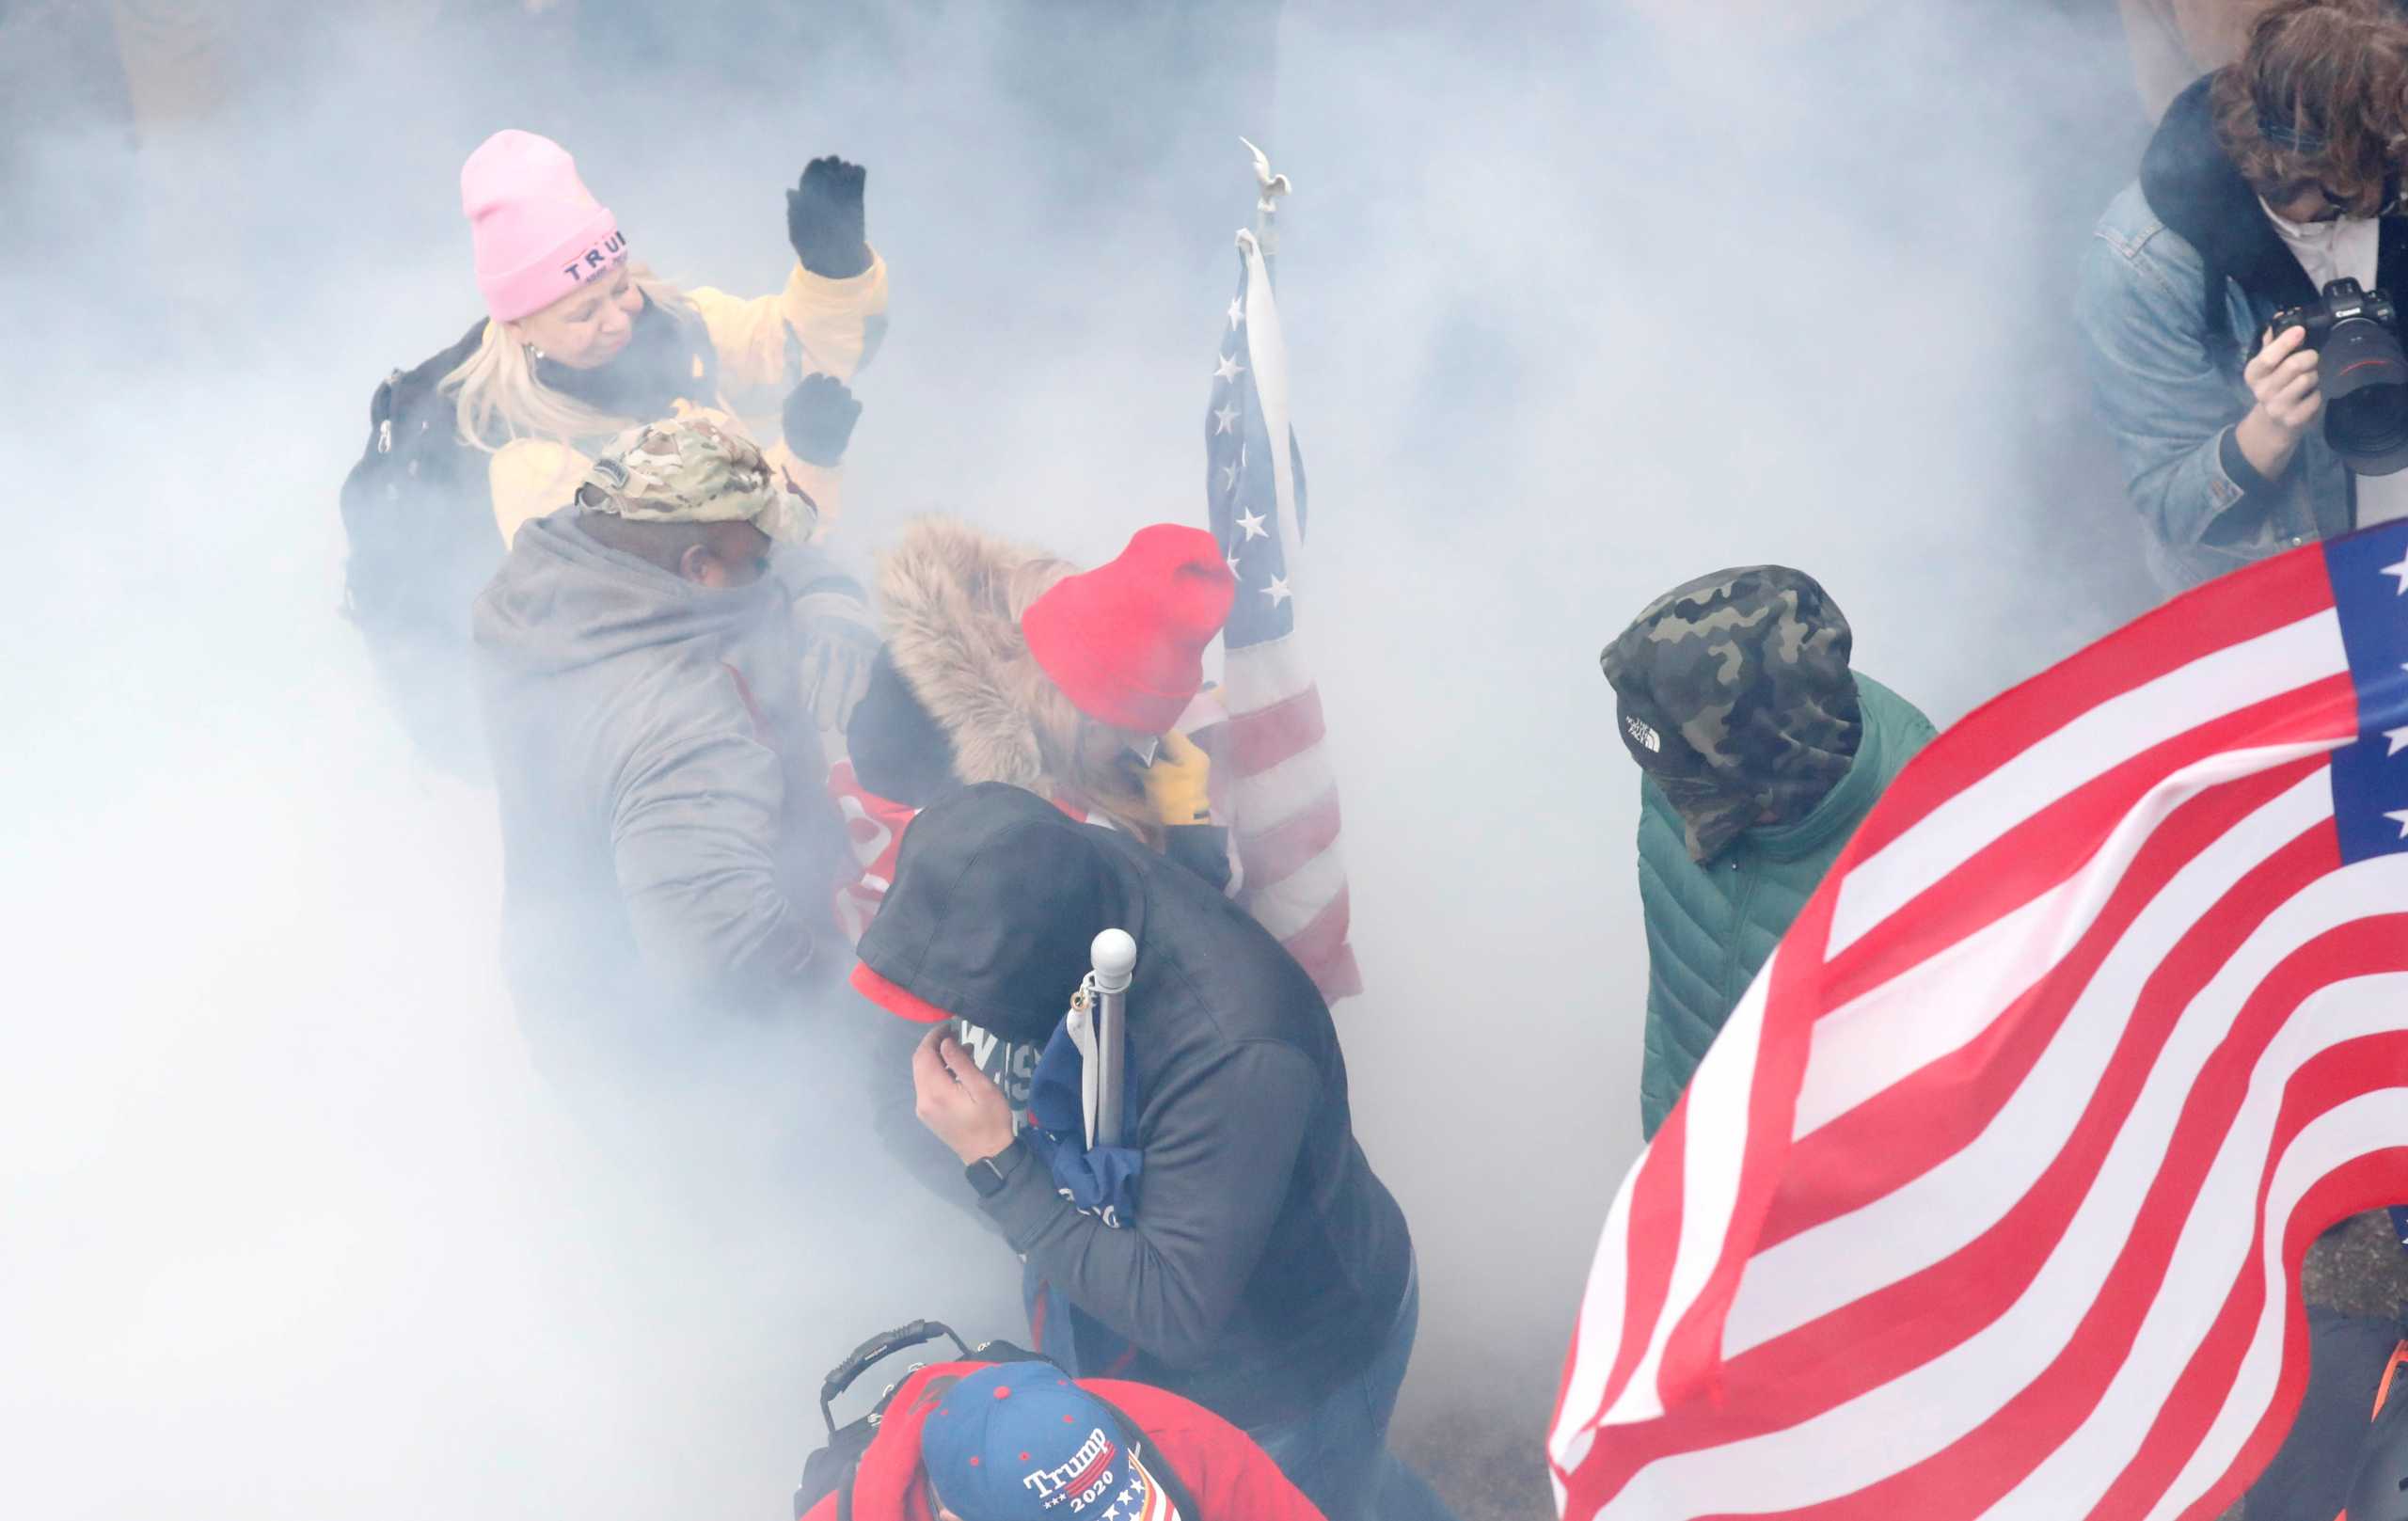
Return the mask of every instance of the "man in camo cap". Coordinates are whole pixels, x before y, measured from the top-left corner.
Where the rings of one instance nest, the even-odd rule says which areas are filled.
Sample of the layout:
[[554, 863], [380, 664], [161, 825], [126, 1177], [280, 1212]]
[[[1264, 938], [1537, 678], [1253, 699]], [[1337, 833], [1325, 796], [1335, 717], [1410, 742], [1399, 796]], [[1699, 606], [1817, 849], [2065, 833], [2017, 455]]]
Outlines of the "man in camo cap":
[[1642, 772], [1639, 874], [1651, 959], [1640, 1100], [1644, 1132], [1654, 1134], [1733, 1008], [1855, 828], [1906, 760], [1933, 735], [1929, 722], [1909, 703], [1849, 668], [1852, 636], [1845, 617], [1815, 579], [1789, 567], [1759, 564], [1702, 576], [1656, 598], [1600, 656], [1616, 699], [1618, 733]]
[[771, 542], [799, 543], [807, 540], [817, 518], [816, 507], [792, 478], [770, 465], [760, 449], [724, 412], [699, 410], [625, 430], [594, 461], [576, 494], [575, 504], [595, 536], [704, 585], [747, 584], [766, 570]]
[[721, 1025], [708, 1012], [740, 1009], [791, 1022], [819, 984], [814, 946], [832, 927], [832, 891], [848, 852], [842, 825], [822, 784], [826, 768], [798, 675], [805, 658], [781, 575], [769, 575], [771, 543], [808, 534], [812, 505], [730, 418], [700, 411], [628, 430], [599, 456], [569, 504], [523, 527], [472, 614], [477, 663], [505, 841], [505, 966], [537, 1059], [553, 1070], [644, 1069], [671, 1047]]

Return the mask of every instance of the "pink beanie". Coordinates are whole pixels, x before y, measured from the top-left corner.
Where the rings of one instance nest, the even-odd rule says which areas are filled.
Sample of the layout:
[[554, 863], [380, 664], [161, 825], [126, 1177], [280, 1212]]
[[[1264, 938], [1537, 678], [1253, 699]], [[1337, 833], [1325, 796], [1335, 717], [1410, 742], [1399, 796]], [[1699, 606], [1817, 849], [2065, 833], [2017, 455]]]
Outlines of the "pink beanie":
[[505, 130], [493, 135], [468, 157], [460, 175], [464, 210], [471, 224], [477, 281], [493, 318], [507, 323], [542, 309], [623, 261], [627, 246], [611, 213], [596, 201], [577, 173], [572, 157], [553, 140], [526, 131]]

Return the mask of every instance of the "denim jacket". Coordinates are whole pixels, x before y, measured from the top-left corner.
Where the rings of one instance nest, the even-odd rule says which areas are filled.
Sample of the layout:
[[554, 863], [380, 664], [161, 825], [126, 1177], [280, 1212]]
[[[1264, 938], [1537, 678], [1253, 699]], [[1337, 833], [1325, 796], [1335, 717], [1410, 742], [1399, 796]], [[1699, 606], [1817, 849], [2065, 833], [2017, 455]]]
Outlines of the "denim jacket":
[[2136, 182], [2111, 202], [2084, 256], [2075, 306], [2083, 349], [2101, 416], [2117, 441], [2129, 498], [2148, 529], [2150, 567], [2167, 590], [2178, 590], [2308, 541], [2347, 532], [2354, 516], [2352, 476], [2315, 427], [2306, 433], [2283, 475], [2268, 483], [2242, 457], [2233, 431], [2254, 404], [2241, 372], [2247, 353], [2278, 308], [2272, 293], [2253, 293], [2226, 277], [2222, 331], [2210, 333], [2204, 293], [2206, 263], [2198, 250], [2159, 218]]

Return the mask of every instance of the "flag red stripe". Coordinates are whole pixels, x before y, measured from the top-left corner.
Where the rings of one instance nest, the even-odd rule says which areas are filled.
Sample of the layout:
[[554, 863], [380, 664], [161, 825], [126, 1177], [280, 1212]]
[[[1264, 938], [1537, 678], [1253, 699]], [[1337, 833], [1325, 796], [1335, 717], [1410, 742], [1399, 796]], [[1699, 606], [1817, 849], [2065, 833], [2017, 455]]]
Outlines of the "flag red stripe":
[[1292, 957], [1310, 969], [1346, 948], [1351, 915], [1349, 888], [1341, 887], [1338, 894], [1300, 928], [1280, 942]]
[[1955, 794], [1995, 771], [2033, 744], [2113, 697], [2139, 688], [2215, 651], [2289, 625], [2334, 606], [2321, 555], [2302, 553], [2280, 557], [2188, 592], [2039, 675], [1990, 700], [1951, 727], [1926, 756], [1902, 770], [1851, 844], [1859, 859], [1895, 839]]
[[[2396, 917], [2344, 926], [2298, 949], [2252, 993], [2227, 1039], [2202, 1071], [2116, 1259], [2063, 1353], [1983, 1425], [1941, 1453], [1876, 1487], [1882, 1513], [1925, 1513], [1943, 1502], [1979, 1511], [2012, 1484], [1990, 1486], [1999, 1476], [2019, 1481], [2073, 1433], [2104, 1396], [2162, 1285], [2190, 1208], [2246, 1097], [2251, 1071], [2303, 1001], [2321, 989], [2370, 971], [2395, 971], [2402, 964], [2408, 921]], [[2132, 1076], [2108, 1114], [2084, 1117], [2096, 1149], [2034, 1188], [2071, 1194], [2061, 1217], [2038, 1226], [2045, 1237], [2022, 1262], [1999, 1269], [2015, 1275], [2005, 1291], [2020, 1291], [2058, 1240], [2137, 1095], [2145, 1070]], [[2301, 1128], [2335, 1104], [2393, 1084], [2393, 1068], [2324, 1069], [2321, 1099], [2304, 1112], [2289, 1105], [2277, 1118], [2266, 1156], [2277, 1158]], [[1985, 1274], [1966, 1272], [1954, 1289], [1958, 1293], [1981, 1293], [1989, 1284]], [[2319, 1088], [2313, 1064], [2292, 1077], [2293, 1090]], [[2145, 994], [2142, 1006], [2163, 1014], [2180, 1004]], [[2155, 1495], [2189, 1454], [2186, 1450], [2165, 1472]], [[1922, 1307], [1925, 1313], [1945, 1313], [1935, 1299]], [[2246, 1332], [2230, 1363], [2237, 1369]]]
[[1239, 834], [1237, 845], [1249, 887], [1263, 888], [1277, 883], [1320, 856], [1335, 843], [1340, 832], [1341, 816], [1338, 790], [1333, 786], [1301, 813], [1259, 834]]
[[1650, 1143], [1644, 1168], [1635, 1181], [1627, 1228], [1623, 1343], [1609, 1370], [1598, 1406], [1599, 1412], [1612, 1407], [1643, 1355], [1667, 1304], [1683, 1213], [1683, 1173], [1686, 1157], [1687, 1105], [1678, 1102]]
[[[1818, 990], [1821, 1012], [1841, 1006], [2054, 888], [2087, 864], [2082, 854], [2054, 847], [2067, 839], [2105, 839], [2148, 793], [2177, 771], [2229, 751], [2323, 740], [2339, 741], [2355, 734], [2355, 698], [2346, 673], [2215, 718], [2115, 766], [2047, 805], [1971, 857], [1831, 959]], [[1853, 846], [1826, 880], [1826, 890], [1856, 864]], [[2324, 763], [2321, 756], [2285, 765], [2288, 773]]]
[[1770, 965], [1766, 1000], [1747, 1101], [1747, 1134], [1723, 1247], [1712, 1272], [1669, 1339], [1658, 1387], [1666, 1404], [1703, 1393], [1719, 1401], [1723, 1333], [1730, 1307], [1787, 1166], [1798, 1099], [1811, 1051], [1811, 1022], [1796, 1017], [1775, 1018], [1772, 1007], [1805, 1008], [1828, 939], [1836, 899], [1832, 893], [1817, 892], [1793, 924]]
[[[2366, 1093], [2399, 1085], [2408, 1038], [2385, 1036], [2343, 1042], [2305, 1064], [2288, 1090], [2257, 1196], [2259, 1223], [2251, 1239], [2246, 1267], [2235, 1281], [2136, 1456], [2109, 1489], [2099, 1513], [2143, 1515], [2164, 1492], [2205, 1438], [2243, 1362], [2264, 1307], [2263, 1284], [2258, 1267], [2267, 1228], [2263, 1216], [2274, 1162], [2288, 1143], [2326, 1110]], [[2281, 1233], [2281, 1261], [2294, 1276], [2307, 1246], [2329, 1224], [2361, 1211], [2398, 1201], [2402, 1150], [2393, 1149], [2353, 1161], [2309, 1188], [2289, 1218], [2273, 1223]], [[2299, 1307], [2294, 1303], [2286, 1313], [2284, 1366], [2273, 1397], [2241, 1453], [2245, 1465], [2227, 1471], [2210, 1493], [2210, 1515], [2222, 1511], [2263, 1465], [2287, 1430], [2307, 1373]]]
[[[2229, 1042], [2199, 1083], [2121, 1254], [2066, 1349], [2045, 1372], [1963, 1440], [1842, 1500], [1779, 1513], [1836, 1521], [1873, 1513], [1972, 1513], [2000, 1499], [2097, 1406], [2160, 1287], [2192, 1198], [2245, 1095], [2250, 1070], [2300, 1004], [2333, 983], [2408, 966], [2408, 913], [2346, 924], [2297, 949], [2250, 998]], [[1785, 1340], [1819, 1340], [1809, 1361], [1748, 1353], [1733, 1362], [1732, 1384], [1743, 1392], [1719, 1407], [1697, 1400], [1648, 1427], [1620, 1427], [1583, 1467], [1577, 1493], [1601, 1503], [1657, 1455], [1709, 1448], [1795, 1424], [1925, 1363], [1975, 1325], [1951, 1323], [1951, 1306], [2003, 1304], [2024, 1288], [2065, 1225], [2010, 1217], [1956, 1264], [1957, 1284], [1925, 1283], [1918, 1294], [1877, 1294]], [[2399, 1084], [2408, 1035], [2381, 1035], [2316, 1057], [2293, 1075], [2271, 1140], [2266, 1173], [2301, 1130], [2337, 1104]], [[2228, 1389], [2258, 1317], [2257, 1268], [2248, 1266], [2228, 1293], [2222, 1318], [2184, 1375], [2186, 1388]], [[2399, 1168], [2369, 1171], [2341, 1197], [2309, 1192], [2288, 1227], [2285, 1263], [2297, 1272], [2297, 1256], [2322, 1225], [2397, 1196]], [[2215, 1400], [2189, 1425], [2160, 1423], [2133, 1465], [2143, 1495], [2161, 1495], [2214, 1416]], [[1995, 1246], [2025, 1244], [2042, 1236], [2031, 1263], [2009, 1262]], [[2095, 1157], [2072, 1170], [2073, 1203], [2095, 1177]], [[2215, 1513], [2241, 1488], [2228, 1478], [2204, 1513]], [[2275, 1440], [2295, 1390], [2270, 1405]], [[2120, 1098], [2105, 1127], [2111, 1142], [2128, 1098]], [[2267, 1453], [2231, 1467], [2246, 1479]], [[2027, 1214], [2042, 1188], [2017, 1204]], [[1861, 1361], [1884, 1365], [1864, 1375]]]
[[[2154, 1272], [2136, 1283], [2111, 1278], [2067, 1351], [1973, 1433], [1930, 1458], [1840, 1500], [1780, 1513], [1793, 1521], [1853, 1521], [1866, 1515], [1978, 1514], [2024, 1479], [2098, 1406], [2148, 1307], [2184, 1215], [2176, 1208], [2161, 1222], [2144, 1211], [2135, 1225], [2159, 1241]], [[2222, 1378], [2177, 1385], [2167, 1413], [2186, 1418], [2193, 1447], [2207, 1431], [2242, 1361], [2262, 1301], [2253, 1262], [2236, 1280], [2226, 1301], [2231, 1323], [2216, 1326], [2230, 1343], [2201, 1355]], [[2144, 1515], [2191, 1454], [2192, 1448], [2144, 1440], [2141, 1458], [2157, 1476], [2154, 1488], [2109, 1493], [2108, 1501], [2082, 1513], [2093, 1519]], [[2270, 1156], [2279, 1156], [2299, 1128], [2334, 1104], [2391, 1085], [2391, 1080], [2363, 1067], [2326, 1074], [2326, 1100], [2307, 1114], [2287, 1114], [2271, 1139]], [[2316, 1230], [2305, 1207], [2287, 1227], [2311, 1240]], [[2239, 1492], [2237, 1486], [2203, 1513], [2212, 1517]], [[2381, 1202], [2380, 1187], [2368, 1193], [2368, 1202]]]
[[[2061, 1236], [2171, 1028], [2171, 1018], [2220, 967], [2233, 943], [2297, 887], [2331, 869], [2328, 829], [2322, 840], [2305, 834], [2241, 882], [2185, 937], [2138, 1000], [2138, 1009], [2075, 1130], [2045, 1173], [1988, 1232], [1948, 1259], [1729, 1360], [1721, 1371], [1735, 1397], [1728, 1417], [1697, 1401], [1677, 1409], [1642, 1443], [1636, 1430], [1616, 1433], [1617, 1466], [1632, 1472], [1668, 1451], [1712, 1446], [1791, 1426], [1889, 1382], [1953, 1347], [1994, 1318], [2026, 1286]], [[1921, 1116], [1944, 1114], [1956, 1092], [1946, 1077], [1925, 1083]], [[1912, 1121], [1900, 1114], [1885, 1129], [1861, 1132], [1868, 1148], [1892, 1149]], [[1825, 1154], [1815, 1165], [1831, 1166], [1841, 1161]], [[2147, 1029], [2151, 1014], [2163, 1028]]]
[[1316, 961], [1308, 962], [1299, 959], [1325, 1003], [1334, 1005], [1341, 999], [1359, 995], [1364, 989], [1359, 967], [1350, 945], [1340, 943], [1334, 953]]
[[[1974, 1041], [1919, 1069], [1915, 1074], [1801, 1139], [1793, 1153], [1789, 1178], [1766, 1219], [1765, 1244], [1776, 1244], [1883, 1196], [1980, 1135], [2029, 1072], [2100, 966], [2160, 891], [2226, 831], [2323, 764], [2309, 759], [2213, 789], [2180, 804], [2139, 849], [2087, 930], [2050, 971]], [[2286, 895], [2332, 863], [2330, 824], [2318, 827], [2322, 842], [2293, 842], [2290, 868], [2272, 874], [2257, 867], [2256, 882]], [[2227, 896], [2206, 916], [2245, 932]], [[1898, 1148], [1896, 1135], [1914, 1134], [1915, 1148]], [[1948, 1095], [1946, 1103], [1932, 1103], [1934, 1091]]]
[[1308, 686], [1296, 694], [1259, 709], [1234, 713], [1228, 721], [1231, 763], [1240, 776], [1251, 776], [1297, 756], [1322, 742], [1325, 735], [1323, 708], [1317, 686]]

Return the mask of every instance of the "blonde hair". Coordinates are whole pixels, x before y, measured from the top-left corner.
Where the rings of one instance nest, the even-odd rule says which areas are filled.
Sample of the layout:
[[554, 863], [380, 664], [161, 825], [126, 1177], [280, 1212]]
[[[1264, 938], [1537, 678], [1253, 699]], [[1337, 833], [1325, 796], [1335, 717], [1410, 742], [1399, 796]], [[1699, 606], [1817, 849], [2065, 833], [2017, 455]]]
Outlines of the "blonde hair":
[[[1152, 814], [1140, 784], [1127, 768], [1116, 763], [1123, 742], [1120, 732], [1081, 712], [1056, 684], [1041, 676], [1031, 695], [1031, 723], [1044, 772], [1057, 793], [1068, 791], [1092, 814], [1101, 814], [1159, 853], [1167, 844], [1164, 827]], [[1114, 737], [1109, 759], [1092, 760], [1091, 737], [1100, 732]]]
[[[466, 445], [491, 453], [515, 438], [531, 436], [565, 441], [610, 435], [650, 420], [617, 416], [600, 411], [541, 384], [526, 346], [511, 337], [502, 322], [488, 320], [476, 351], [439, 382], [439, 392], [454, 396], [459, 437]], [[651, 304], [680, 320], [701, 320], [680, 288], [654, 274], [647, 265], [632, 264], [629, 269], [635, 285]]]

